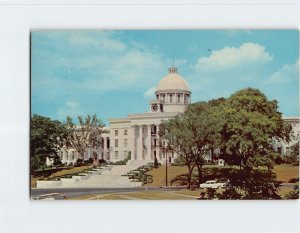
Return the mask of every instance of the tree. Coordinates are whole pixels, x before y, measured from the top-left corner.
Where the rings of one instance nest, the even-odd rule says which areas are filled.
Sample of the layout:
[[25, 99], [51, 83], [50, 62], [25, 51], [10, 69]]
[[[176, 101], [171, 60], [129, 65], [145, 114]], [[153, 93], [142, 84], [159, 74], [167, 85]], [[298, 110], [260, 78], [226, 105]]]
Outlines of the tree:
[[51, 120], [50, 118], [45, 117], [34, 114], [31, 118], [31, 125], [30, 144], [31, 166], [32, 171], [36, 170], [44, 166], [47, 158], [54, 159], [59, 159], [59, 154], [62, 148], [65, 144], [68, 132], [63, 123], [59, 121], [55, 120]]
[[202, 167], [205, 161], [205, 158], [216, 143], [218, 135], [217, 133], [220, 126], [217, 119], [219, 118], [220, 112], [215, 110], [218, 105], [214, 102], [207, 103], [205, 102], [198, 102], [198, 103], [190, 105], [186, 112], [168, 121], [164, 122], [160, 125], [159, 136], [161, 143], [166, 146], [166, 142], [168, 149], [175, 152], [184, 162], [188, 169], [187, 179], [188, 187], [189, 189], [191, 186], [193, 170], [196, 166], [198, 169], [198, 183], [202, 182]]
[[283, 121], [281, 113], [278, 110], [277, 101], [269, 101], [263, 93], [256, 89], [250, 88], [243, 89], [230, 96], [226, 101], [224, 106], [226, 119], [221, 131], [221, 145], [226, 151], [226, 155], [232, 159], [238, 161], [241, 169], [250, 170], [254, 167], [263, 166], [267, 167], [269, 170], [273, 168], [274, 152], [272, 146], [273, 140], [280, 140], [289, 141], [289, 138], [291, 127]]
[[96, 148], [101, 145], [102, 141], [101, 139], [101, 135], [104, 131], [103, 129], [104, 125], [100, 119], [98, 119], [96, 115], [91, 116], [87, 115], [84, 120], [82, 116], [78, 116], [79, 125], [74, 124], [71, 117], [67, 117], [66, 127], [67, 127], [69, 134], [68, 132], [67, 145], [68, 147], [73, 148], [80, 154], [82, 159], [84, 160], [84, 156], [87, 149], [92, 148]]

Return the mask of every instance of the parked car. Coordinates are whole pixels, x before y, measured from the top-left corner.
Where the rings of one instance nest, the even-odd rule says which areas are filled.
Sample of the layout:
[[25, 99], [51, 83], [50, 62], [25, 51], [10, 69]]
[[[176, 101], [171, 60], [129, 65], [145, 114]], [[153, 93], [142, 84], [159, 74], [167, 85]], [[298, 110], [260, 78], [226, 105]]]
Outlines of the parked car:
[[212, 188], [216, 189], [220, 188], [224, 188], [228, 187], [229, 183], [229, 181], [223, 182], [218, 182], [215, 180], [208, 180], [210, 181], [206, 181], [205, 183], [200, 184], [200, 186], [198, 187], [203, 188]]

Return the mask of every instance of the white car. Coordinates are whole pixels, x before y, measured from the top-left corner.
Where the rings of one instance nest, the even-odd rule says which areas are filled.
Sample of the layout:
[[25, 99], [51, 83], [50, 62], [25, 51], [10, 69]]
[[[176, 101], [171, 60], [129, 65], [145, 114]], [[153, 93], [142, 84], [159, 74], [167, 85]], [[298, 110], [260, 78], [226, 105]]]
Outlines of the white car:
[[209, 180], [211, 181], [207, 181], [204, 183], [200, 184], [200, 188], [214, 188], [212, 189], [225, 188], [228, 184], [228, 182], [218, 182], [214, 180]]

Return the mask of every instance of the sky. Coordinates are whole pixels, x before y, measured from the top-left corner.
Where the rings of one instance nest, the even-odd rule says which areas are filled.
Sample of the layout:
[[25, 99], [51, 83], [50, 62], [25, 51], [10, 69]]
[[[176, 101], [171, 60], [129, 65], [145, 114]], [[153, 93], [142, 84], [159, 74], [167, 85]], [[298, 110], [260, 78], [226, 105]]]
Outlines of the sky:
[[31, 32], [31, 113], [40, 115], [63, 121], [70, 115], [74, 120], [78, 115], [96, 114], [107, 125], [109, 118], [121, 118], [133, 113], [143, 113], [149, 111], [150, 100], [155, 98], [154, 92], [157, 84], [168, 73], [167, 69], [173, 65], [173, 58], [179, 74], [187, 81], [192, 92], [192, 102], [205, 101], [215, 98], [226, 97], [243, 88], [251, 87], [260, 89], [270, 100], [276, 99], [279, 103], [279, 109], [285, 117], [299, 115], [299, 32], [295, 30], [126, 30], [107, 31], [99, 30], [57, 30], [47, 31], [43, 30]]

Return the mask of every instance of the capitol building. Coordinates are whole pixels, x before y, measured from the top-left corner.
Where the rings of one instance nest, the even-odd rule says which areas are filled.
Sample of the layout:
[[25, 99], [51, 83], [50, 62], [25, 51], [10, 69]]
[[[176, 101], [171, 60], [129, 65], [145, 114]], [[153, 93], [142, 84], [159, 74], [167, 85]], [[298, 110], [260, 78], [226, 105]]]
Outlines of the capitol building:
[[[179, 75], [176, 67], [170, 67], [166, 76], [161, 79], [156, 88], [155, 97], [150, 103], [148, 112], [136, 114], [130, 114], [125, 118], [114, 118], [108, 119], [110, 125], [104, 128], [106, 132], [102, 134], [102, 144], [97, 148], [92, 148], [86, 151], [85, 160], [90, 158], [95, 159], [103, 159], [112, 162], [120, 161], [130, 157], [129, 163], [138, 164], [144, 164], [152, 161], [153, 163], [155, 156], [160, 163], [164, 164], [166, 159], [165, 154], [159, 147], [158, 142], [158, 134], [160, 122], [173, 118], [179, 114], [184, 112], [191, 101], [191, 92], [188, 84], [183, 77]], [[81, 157], [74, 149], [63, 150], [61, 156], [62, 162], [67, 164], [74, 163]], [[275, 149], [284, 156], [289, 153], [290, 146], [294, 145], [295, 141], [288, 144], [279, 141], [275, 146]], [[288, 117], [283, 119], [291, 123], [295, 136], [299, 137], [299, 117]], [[169, 154], [168, 157], [172, 163], [176, 157], [176, 154]], [[51, 164], [51, 161], [46, 162]]]

